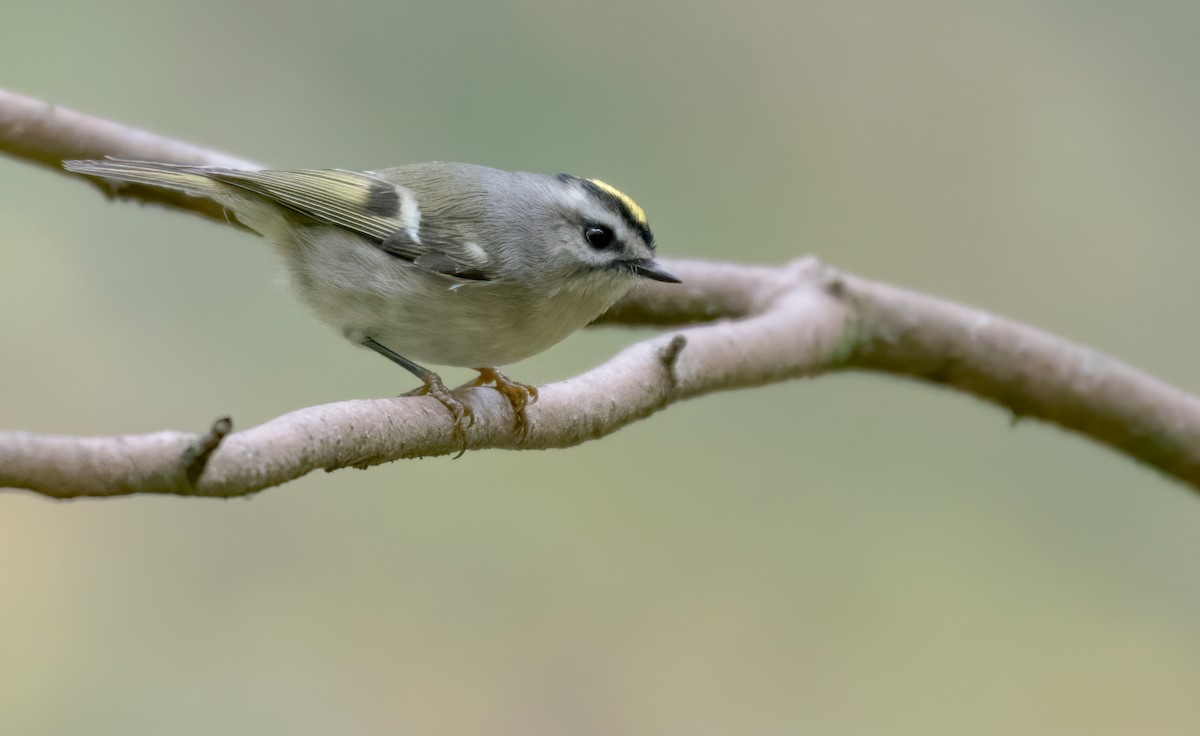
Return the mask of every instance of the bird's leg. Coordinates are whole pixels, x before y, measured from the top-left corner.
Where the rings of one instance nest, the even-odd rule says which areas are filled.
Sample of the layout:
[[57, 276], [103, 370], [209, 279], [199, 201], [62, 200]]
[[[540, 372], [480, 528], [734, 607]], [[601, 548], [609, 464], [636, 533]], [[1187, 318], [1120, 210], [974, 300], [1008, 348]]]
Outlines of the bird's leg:
[[514, 433], [519, 441], [523, 441], [528, 433], [528, 425], [525, 407], [537, 401], [538, 391], [535, 386], [511, 380], [503, 374], [493, 368], [476, 368], [480, 375], [472, 381], [465, 384], [461, 388], [486, 386], [490, 384], [509, 401], [514, 413]]
[[455, 423], [454, 435], [461, 445], [460, 457], [466, 448], [466, 439], [465, 430], [474, 424], [474, 414], [471, 407], [454, 396], [451, 390], [447, 388], [438, 374], [411, 361], [370, 338], [364, 338], [362, 344], [404, 368], [423, 381], [424, 385], [404, 394], [406, 396], [430, 396], [438, 400], [451, 414]]

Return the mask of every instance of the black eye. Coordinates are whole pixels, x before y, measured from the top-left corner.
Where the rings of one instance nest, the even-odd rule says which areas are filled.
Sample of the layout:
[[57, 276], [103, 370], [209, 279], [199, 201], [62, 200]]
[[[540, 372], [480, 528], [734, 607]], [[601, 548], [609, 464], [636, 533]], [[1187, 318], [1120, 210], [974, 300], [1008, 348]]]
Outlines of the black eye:
[[605, 250], [611, 247], [615, 242], [615, 236], [612, 230], [606, 226], [592, 223], [585, 225], [583, 230], [584, 238], [593, 249], [600, 250]]

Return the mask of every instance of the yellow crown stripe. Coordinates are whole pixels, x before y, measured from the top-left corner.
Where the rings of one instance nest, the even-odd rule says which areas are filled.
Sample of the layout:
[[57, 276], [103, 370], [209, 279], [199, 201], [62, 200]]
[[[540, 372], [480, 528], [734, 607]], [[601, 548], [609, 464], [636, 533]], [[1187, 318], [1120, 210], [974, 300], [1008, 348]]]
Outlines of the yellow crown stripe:
[[598, 179], [589, 179], [590, 182], [606, 192], [614, 196], [628, 209], [630, 213], [639, 224], [644, 226], [648, 223], [644, 210], [630, 197], [614, 187]]

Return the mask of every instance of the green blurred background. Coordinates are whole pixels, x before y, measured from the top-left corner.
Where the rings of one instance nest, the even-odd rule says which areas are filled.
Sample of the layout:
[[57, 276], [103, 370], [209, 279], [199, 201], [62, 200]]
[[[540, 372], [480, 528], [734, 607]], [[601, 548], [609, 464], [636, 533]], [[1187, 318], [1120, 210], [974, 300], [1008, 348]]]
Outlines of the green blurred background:
[[[702, 398], [569, 452], [486, 452], [313, 476], [244, 501], [138, 498], [60, 503], [19, 492], [0, 493], [0, 734], [1192, 734], [1200, 732], [1200, 497], [1095, 445], [948, 392], [880, 376], [845, 375]], [[1200, 3], [1163, 1], [791, 2], [243, 2], [11, 3], [0, 31], [0, 85], [79, 109], [279, 166], [372, 167], [432, 159], [604, 177], [631, 193], [649, 210], [664, 255], [776, 264], [810, 252], [854, 272], [971, 303], [1095, 346], [1196, 391], [1200, 202]], [[405, 391], [413, 380], [374, 355], [347, 347], [292, 300], [269, 251], [243, 232], [168, 211], [106, 203], [90, 186], [1, 159], [0, 425], [82, 435], [202, 428], [224, 413], [244, 428], [301, 406]], [[565, 379], [646, 334], [609, 329], [584, 333], [509, 371], [527, 382]]]

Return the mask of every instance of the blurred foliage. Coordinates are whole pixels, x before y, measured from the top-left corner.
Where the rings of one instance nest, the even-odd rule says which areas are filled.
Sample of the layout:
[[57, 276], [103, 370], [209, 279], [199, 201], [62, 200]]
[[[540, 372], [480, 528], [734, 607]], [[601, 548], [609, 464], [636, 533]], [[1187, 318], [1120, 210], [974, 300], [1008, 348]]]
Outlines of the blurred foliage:
[[[852, 374], [703, 398], [573, 451], [481, 454], [313, 476], [246, 501], [145, 498], [59, 503], [20, 493], [0, 494], [0, 734], [410, 734], [1195, 734], [1199, 729], [1200, 499], [1101, 448], [953, 394], [888, 378]], [[775, 264], [812, 251], [838, 266], [1010, 315], [1106, 350], [1194, 391], [1200, 352], [1193, 328], [1199, 267], [1200, 3], [1007, 0], [889, 2], [517, 2], [165, 3], [16, 3], [0, 28], [0, 84], [65, 105], [280, 166], [368, 167], [434, 159], [603, 177], [633, 194], [649, 210], [663, 254]], [[200, 428], [227, 412], [241, 428], [310, 403], [400, 393], [412, 379], [319, 326], [288, 294], [270, 253], [245, 233], [159, 210], [106, 203], [88, 187], [9, 161], [0, 161], [2, 425], [43, 432], [104, 433]], [[596, 330], [509, 370], [522, 381], [556, 381], [597, 363], [642, 333]]]

